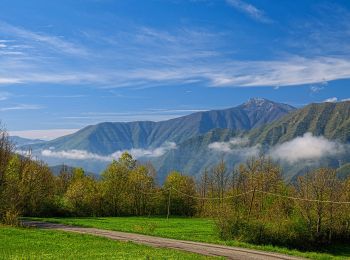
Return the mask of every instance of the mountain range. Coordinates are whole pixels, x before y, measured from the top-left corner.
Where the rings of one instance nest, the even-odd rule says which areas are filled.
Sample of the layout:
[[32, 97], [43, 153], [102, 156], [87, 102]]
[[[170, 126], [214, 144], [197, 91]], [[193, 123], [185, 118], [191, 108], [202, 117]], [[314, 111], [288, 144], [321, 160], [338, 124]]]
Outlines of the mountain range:
[[[200, 112], [169, 120], [157, 122], [146, 121], [130, 122], [109, 122], [88, 126], [73, 134], [58, 138], [48, 142], [42, 142], [30, 145], [34, 153], [52, 165], [64, 163], [75, 166], [80, 166], [92, 172], [100, 172], [112, 159], [117, 157], [120, 151], [128, 150], [136, 155], [140, 161], [151, 161], [157, 169], [161, 182], [169, 171], [176, 170], [196, 176], [205, 169], [211, 167], [222, 158], [227, 162], [229, 169], [233, 168], [235, 164], [260, 153], [269, 153], [273, 148], [307, 134], [317, 137], [328, 138], [322, 141], [332, 140], [346, 144], [350, 141], [350, 102], [328, 103], [311, 104], [299, 109], [283, 104], [259, 98], [249, 100], [243, 104], [233, 108]], [[322, 164], [338, 168], [349, 162], [345, 153], [337, 154], [327, 153], [321, 163], [319, 159], [311, 160], [302, 160], [295, 164], [281, 162], [285, 169], [285, 175], [290, 179], [304, 172], [306, 168]], [[23, 145], [21, 149], [28, 149], [28, 145]], [[45, 155], [41, 151], [49, 151]]]
[[48, 149], [53, 146], [55, 150], [73, 150], [71, 149], [83, 150], [102, 155], [108, 155], [120, 150], [125, 150], [135, 148], [154, 148], [159, 147], [167, 142], [180, 143], [198, 135], [204, 134], [214, 129], [230, 129], [244, 131], [259, 127], [267, 123], [272, 122], [281, 117], [296, 109], [290, 105], [276, 103], [265, 99], [250, 99], [249, 101], [237, 107], [221, 110], [215, 110], [195, 113], [185, 116], [169, 120], [157, 122], [148, 121], [126, 122], [107, 122], [94, 125], [88, 126], [73, 134], [69, 135], [47, 142], [32, 146], [33, 149]]

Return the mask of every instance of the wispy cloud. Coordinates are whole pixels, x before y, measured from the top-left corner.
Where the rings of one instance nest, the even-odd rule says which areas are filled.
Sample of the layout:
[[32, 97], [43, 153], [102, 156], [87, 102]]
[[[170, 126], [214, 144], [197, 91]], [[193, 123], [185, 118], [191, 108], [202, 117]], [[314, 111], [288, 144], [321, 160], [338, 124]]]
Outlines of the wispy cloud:
[[176, 144], [172, 142], [167, 142], [160, 147], [153, 149], [133, 149], [121, 151], [117, 151], [114, 153], [107, 156], [100, 155], [93, 153], [88, 152], [84, 150], [68, 150], [64, 151], [44, 150], [40, 153], [44, 157], [49, 157], [65, 159], [78, 160], [92, 160], [105, 161], [109, 162], [114, 159], [118, 159], [122, 154], [122, 153], [126, 151], [130, 153], [134, 158], [149, 157], [159, 157], [166, 153], [167, 151], [172, 150], [177, 148]]
[[10, 93], [6, 92], [0, 92], [0, 101], [3, 101], [8, 99], [11, 95]]
[[[200, 84], [204, 86], [219, 87], [251, 87], [266, 86], [277, 87], [324, 83], [328, 81], [350, 78], [350, 60], [346, 55], [318, 56], [311, 56], [307, 57], [287, 55], [268, 60], [232, 60], [224, 51], [218, 51], [227, 41], [224, 33], [198, 29], [190, 29], [186, 28], [167, 32], [146, 27], [135, 28], [129, 32], [123, 32], [117, 39], [95, 35], [89, 37], [106, 42], [107, 47], [103, 49], [96, 55], [89, 57], [90, 61], [82, 66], [73, 66], [81, 61], [81, 57], [90, 52], [87, 48], [73, 44], [58, 37], [45, 35], [9, 25], [0, 22], [0, 31], [12, 32], [18, 37], [28, 40], [27, 44], [35, 49], [16, 47], [13, 51], [19, 51], [24, 53], [20, 57], [16, 55], [0, 56], [0, 85], [39, 83], [66, 84], [81, 84], [104, 88], [143, 88], [168, 85]], [[230, 0], [231, 5], [238, 6], [242, 9], [249, 10], [254, 17], [264, 18], [262, 11], [242, 1]], [[63, 61], [59, 55], [51, 57], [50, 49], [65, 52], [69, 57]], [[4, 43], [6, 49], [19, 44], [15, 42]], [[36, 42], [41, 43], [40, 49], [36, 48]], [[314, 87], [311, 91], [319, 91]]]
[[235, 62], [227, 61], [221, 61], [221, 63], [214, 63], [195, 66], [188, 66], [168, 68], [162, 68], [132, 71], [127, 76], [124, 83], [129, 82], [140, 83], [144, 84], [147, 82], [161, 82], [164, 84], [168, 84], [180, 82], [185, 83], [189, 81], [206, 82], [209, 86], [218, 87], [240, 87], [275, 86], [294, 86], [306, 84], [320, 83], [332, 80], [350, 78], [350, 60], [343, 58], [318, 57], [314, 58], [292, 57], [274, 61], [239, 61]]
[[42, 109], [43, 107], [39, 105], [23, 104], [19, 104], [17, 105], [5, 107], [0, 107], [0, 110], [1, 112], [15, 110], [35, 110]]
[[261, 145], [249, 146], [249, 139], [245, 137], [241, 138], [237, 137], [238, 138], [233, 138], [227, 142], [214, 142], [208, 145], [208, 148], [214, 152], [230, 154], [234, 154], [244, 159], [251, 157], [258, 156], [261, 150]]
[[324, 89], [324, 86], [311, 86], [310, 89], [312, 93], [318, 93]]
[[270, 23], [273, 21], [268, 17], [266, 16], [265, 12], [259, 9], [253, 5], [241, 0], [226, 0], [226, 1], [228, 4], [236, 9], [241, 12], [244, 13], [255, 20], [264, 23]]
[[[35, 42], [40, 44], [44, 44], [45, 46], [53, 49], [58, 52], [82, 56], [88, 55], [88, 51], [83, 47], [73, 43], [66, 40], [62, 37], [53, 36], [35, 32], [19, 27], [12, 25], [2, 21], [0, 21], [0, 32], [4, 33], [9, 34], [13, 37], [18, 37], [23, 39], [28, 40], [32, 43]], [[4, 47], [7, 45], [3, 43]]]

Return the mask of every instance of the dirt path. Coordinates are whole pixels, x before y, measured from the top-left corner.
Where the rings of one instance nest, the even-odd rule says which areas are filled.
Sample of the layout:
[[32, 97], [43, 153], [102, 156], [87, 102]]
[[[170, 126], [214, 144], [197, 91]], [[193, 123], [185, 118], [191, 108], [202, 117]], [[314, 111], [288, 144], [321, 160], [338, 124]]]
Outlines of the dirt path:
[[87, 234], [123, 241], [130, 241], [135, 243], [147, 245], [155, 247], [160, 247], [169, 248], [191, 252], [209, 256], [217, 256], [226, 257], [227, 259], [248, 260], [255, 260], [259, 259], [274, 260], [280, 259], [289, 260], [296, 260], [301, 258], [280, 254], [234, 247], [224, 246], [212, 244], [164, 238], [150, 236], [123, 232], [104, 230], [93, 228], [86, 228], [52, 223], [33, 221], [22, 221], [23, 225], [29, 227], [33, 227], [71, 232], [83, 234]]

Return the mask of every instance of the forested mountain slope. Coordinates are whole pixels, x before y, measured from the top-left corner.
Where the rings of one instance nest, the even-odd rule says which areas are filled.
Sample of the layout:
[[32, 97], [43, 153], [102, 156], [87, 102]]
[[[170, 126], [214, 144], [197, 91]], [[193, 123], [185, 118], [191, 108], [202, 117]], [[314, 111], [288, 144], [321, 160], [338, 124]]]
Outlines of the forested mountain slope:
[[165, 121], [157, 122], [144, 121], [123, 123], [119, 122], [112, 123], [108, 122], [86, 127], [76, 133], [59, 138], [49, 142], [33, 146], [33, 149], [45, 149], [52, 148], [55, 150], [84, 150], [93, 153], [104, 155], [108, 155], [119, 150], [124, 150], [134, 148], [155, 148], [160, 146], [167, 142], [174, 142], [178, 144], [196, 136], [203, 134], [218, 128], [245, 131], [262, 126], [275, 120], [287, 114], [295, 108], [288, 105], [277, 103], [264, 99], [252, 99], [247, 102], [237, 107], [221, 110], [216, 110], [194, 113], [187, 116], [177, 118]]

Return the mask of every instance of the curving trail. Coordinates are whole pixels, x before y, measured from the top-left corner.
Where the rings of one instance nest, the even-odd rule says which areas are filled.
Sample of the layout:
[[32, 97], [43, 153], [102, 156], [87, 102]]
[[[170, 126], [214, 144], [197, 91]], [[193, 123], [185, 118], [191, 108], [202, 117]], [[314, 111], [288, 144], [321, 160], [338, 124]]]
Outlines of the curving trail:
[[297, 260], [302, 258], [275, 253], [267, 252], [236, 247], [232, 247], [205, 243], [171, 239], [124, 232], [112, 231], [93, 228], [88, 228], [52, 223], [36, 221], [23, 221], [22, 224], [27, 227], [32, 227], [70, 232], [93, 235], [121, 241], [128, 241], [140, 244], [148, 245], [154, 247], [160, 247], [176, 249], [209, 256], [215, 256], [224, 257], [228, 259], [243, 260], [256, 260], [260, 259], [269, 260]]

